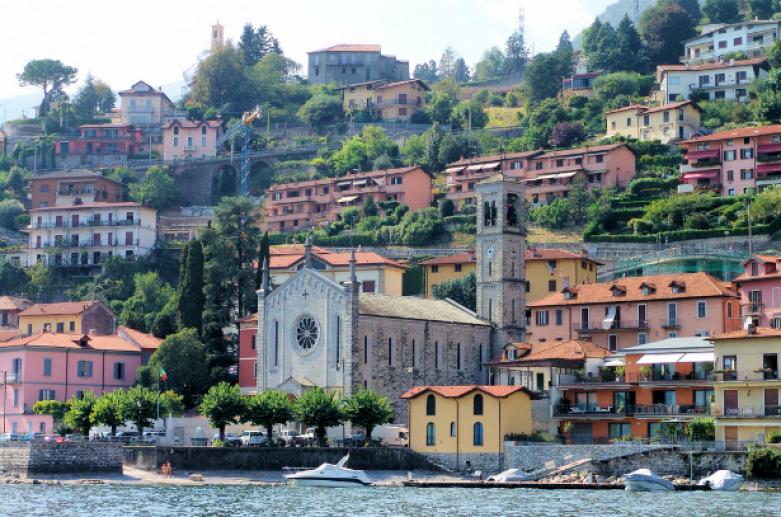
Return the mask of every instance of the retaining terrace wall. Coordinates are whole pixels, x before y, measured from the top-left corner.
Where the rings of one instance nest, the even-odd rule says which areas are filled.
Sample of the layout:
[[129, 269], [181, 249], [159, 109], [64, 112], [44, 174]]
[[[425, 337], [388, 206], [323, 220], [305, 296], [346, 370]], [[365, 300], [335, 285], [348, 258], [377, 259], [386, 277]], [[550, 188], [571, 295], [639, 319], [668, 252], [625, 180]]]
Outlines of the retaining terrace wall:
[[659, 476], [671, 475], [688, 477], [691, 469], [695, 478], [707, 475], [717, 470], [725, 469], [737, 472], [745, 473], [745, 466], [748, 452], [711, 452], [711, 451], [692, 453], [690, 462], [690, 454], [676, 449], [659, 449], [631, 456], [594, 461], [583, 469], [605, 477], [615, 476], [617, 477], [640, 468], [648, 468]]
[[516, 468], [528, 471], [552, 466], [559, 467], [584, 459], [603, 460], [660, 449], [655, 445], [634, 444], [584, 445], [536, 444], [524, 445], [506, 441], [504, 445], [504, 469]]
[[34, 442], [10, 442], [0, 443], [0, 472], [18, 474], [24, 476], [31, 474], [70, 473], [107, 472], [122, 473], [122, 447], [118, 444], [110, 443], [70, 442], [60, 443], [36, 441]]
[[294, 448], [200, 447], [128, 446], [124, 449], [124, 465], [154, 471], [168, 461], [174, 469], [183, 470], [278, 470], [284, 467], [298, 467], [313, 468], [325, 463], [336, 463], [349, 453], [350, 457], [348, 467], [357, 469], [376, 470], [440, 470], [423, 455], [405, 448], [386, 447], [380, 448]]

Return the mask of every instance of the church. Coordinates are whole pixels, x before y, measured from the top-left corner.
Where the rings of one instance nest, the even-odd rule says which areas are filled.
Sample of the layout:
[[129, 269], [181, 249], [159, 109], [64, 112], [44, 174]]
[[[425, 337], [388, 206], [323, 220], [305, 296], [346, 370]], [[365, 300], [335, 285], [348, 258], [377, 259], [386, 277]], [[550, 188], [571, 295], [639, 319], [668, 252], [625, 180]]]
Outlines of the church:
[[407, 404], [399, 397], [413, 386], [484, 384], [489, 382], [487, 363], [508, 343], [522, 341], [525, 319], [524, 249], [525, 239], [522, 220], [523, 183], [499, 174], [477, 185], [479, 207], [476, 243], [477, 263], [477, 313], [473, 312], [452, 301], [363, 293], [357, 280], [354, 252], [351, 259], [349, 280], [338, 284], [312, 267], [311, 242], [307, 242], [303, 267], [280, 286], [271, 290], [268, 265], [264, 263], [263, 280], [258, 296], [257, 369], [257, 391], [276, 389], [298, 395], [315, 385], [340, 396], [349, 396], [358, 387], [370, 388], [388, 397], [395, 410], [394, 422], [407, 422]]

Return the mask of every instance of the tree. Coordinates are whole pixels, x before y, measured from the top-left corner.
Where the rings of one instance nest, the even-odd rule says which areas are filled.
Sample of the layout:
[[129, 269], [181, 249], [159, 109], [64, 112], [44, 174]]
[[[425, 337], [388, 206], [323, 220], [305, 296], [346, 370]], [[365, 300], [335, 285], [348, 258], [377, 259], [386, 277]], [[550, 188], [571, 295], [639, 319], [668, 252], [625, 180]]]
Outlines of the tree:
[[255, 30], [251, 23], [246, 23], [243, 28], [242, 34], [239, 40], [238, 47], [242, 53], [246, 66], [251, 67], [258, 63], [268, 52], [282, 53], [277, 40], [271, 33], [265, 25], [261, 25]]
[[581, 122], [574, 122], [562, 121], [564, 122], [559, 122], [554, 126], [551, 137], [551, 145], [558, 147], [572, 147], [582, 142], [586, 139], [586, 134]]
[[707, 17], [709, 23], [734, 23], [740, 20], [740, 13], [738, 8], [738, 4], [736, 0], [705, 0], [701, 8], [702, 13]]
[[[153, 272], [137, 273], [133, 276], [134, 288], [133, 294], [123, 303], [119, 316], [119, 323], [143, 332], [152, 332], [162, 318], [169, 318], [175, 320], [175, 303], [176, 299], [175, 292], [171, 286], [163, 282], [157, 273]], [[165, 337], [165, 334], [161, 336], [155, 333], [159, 337]], [[176, 325], [166, 325], [173, 327]]]
[[593, 200], [592, 196], [588, 188], [588, 182], [584, 175], [578, 174], [573, 180], [569, 198], [571, 207], [571, 221], [576, 225], [584, 225], [588, 220], [588, 209]]
[[474, 273], [471, 273], [461, 278], [443, 282], [435, 286], [432, 293], [435, 298], [440, 299], [450, 299], [471, 310], [476, 310], [476, 277]]
[[512, 77], [520, 77], [527, 61], [527, 51], [522, 31], [516, 31], [507, 38], [505, 53], [506, 58], [504, 63], [505, 67], [505, 75]]
[[450, 216], [452, 216], [454, 212], [455, 206], [452, 200], [448, 198], [444, 198], [439, 202], [439, 206], [440, 216], [443, 218]]
[[178, 189], [174, 180], [170, 177], [165, 169], [159, 166], [151, 166], [147, 170], [141, 183], [130, 185], [130, 197], [135, 201], [159, 210], [163, 210], [171, 207], [176, 201], [178, 194]]
[[221, 48], [212, 53], [199, 64], [194, 79], [192, 89], [192, 100], [204, 106], [209, 106], [229, 112], [240, 113], [251, 108], [256, 101], [252, 91], [252, 82], [247, 80], [245, 73], [245, 65], [244, 56], [240, 50], [228, 42]]
[[673, 63], [677, 62], [683, 41], [696, 35], [695, 21], [687, 11], [677, 3], [667, 2], [660, 2], [643, 12], [638, 23], [638, 30], [646, 46], [651, 65], [655, 66], [660, 64]]
[[64, 415], [64, 419], [65, 423], [83, 435], [88, 436], [92, 424], [91, 415], [96, 398], [92, 390], [82, 392], [81, 398], [74, 397], [68, 401], [68, 409]]
[[203, 248], [200, 240], [196, 239], [188, 243], [186, 255], [183, 255], [182, 272], [178, 288], [177, 305], [177, 318], [180, 329], [193, 328], [199, 335], [202, 331], [202, 313], [205, 305], [204, 284], [204, 261]]
[[30, 282], [30, 278], [22, 267], [10, 260], [0, 260], [0, 294], [9, 295], [19, 294], [23, 288], [27, 286]]
[[776, 68], [781, 67], [781, 40], [776, 40], [773, 44], [768, 51], [767, 56], [768, 62], [772, 68]]
[[691, 16], [695, 23], [699, 22], [702, 15], [700, 8], [700, 0], [672, 0], [683, 8]]
[[172, 390], [167, 390], [160, 393], [159, 396], [160, 415], [181, 416], [184, 412], [185, 407], [184, 404], [183, 396]]
[[18, 216], [24, 213], [24, 207], [21, 202], [14, 199], [7, 199], [0, 202], [0, 227], [8, 229], [13, 231], [17, 230], [17, 226], [16, 221]]
[[554, 229], [559, 229], [564, 228], [570, 225], [572, 221], [572, 205], [569, 199], [563, 198], [557, 198], [549, 203], [535, 208], [530, 211], [529, 218], [536, 223], [544, 227]]
[[563, 78], [561, 62], [558, 56], [554, 53], [541, 53], [534, 56], [525, 69], [524, 78], [524, 92], [526, 96], [532, 104], [536, 104], [545, 99], [555, 97], [561, 88], [561, 79]]
[[294, 411], [299, 421], [305, 425], [315, 427], [315, 434], [321, 447], [326, 445], [326, 428], [336, 426], [342, 423], [344, 418], [338, 402], [336, 400], [334, 394], [329, 394], [319, 386], [306, 391], [294, 402]]
[[688, 423], [687, 428], [688, 439], [693, 442], [709, 442], [715, 440], [715, 426], [713, 418], [703, 417], [698, 417], [693, 419]]
[[158, 400], [156, 392], [142, 386], [135, 386], [125, 391], [126, 402], [123, 406], [125, 412], [122, 414], [123, 420], [132, 422], [140, 436], [144, 429], [150, 427], [157, 416], [158, 408]]
[[63, 420], [65, 414], [68, 410], [68, 403], [66, 402], [55, 400], [41, 400], [34, 403], [32, 407], [33, 413], [40, 415], [48, 415], [52, 417], [53, 421], [53, 427], [57, 427], [59, 423]]
[[6, 191], [10, 191], [17, 199], [21, 200], [24, 194], [24, 190], [26, 178], [31, 175], [30, 171], [16, 165], [11, 167], [6, 182], [5, 187]]
[[126, 407], [128, 403], [128, 399], [125, 392], [119, 389], [103, 394], [95, 400], [90, 416], [92, 423], [111, 427], [111, 436], [116, 435], [117, 428], [125, 423], [125, 416], [128, 411]]
[[653, 75], [644, 75], [634, 72], [617, 72], [601, 76], [595, 79], [593, 87], [595, 96], [604, 102], [607, 103], [614, 99], [624, 96], [635, 97], [643, 97], [649, 94], [654, 85], [655, 79]]
[[648, 70], [649, 66], [644, 45], [639, 33], [629, 17], [625, 16], [616, 29], [616, 37], [618, 45], [618, 54], [613, 65], [615, 70], [622, 70], [643, 72]]
[[147, 366], [143, 367], [146, 371], [139, 369], [139, 381], [146, 377], [144, 384], [149, 388], [156, 387], [161, 369], [166, 373], [165, 387], [183, 396], [183, 401], [187, 407], [192, 407], [199, 396], [207, 391], [210, 384], [209, 370], [206, 361], [206, 354], [204, 345], [199, 339], [195, 329], [187, 328], [177, 333], [168, 335], [152, 356]]
[[373, 429], [378, 426], [391, 422], [394, 414], [393, 409], [387, 397], [383, 396], [372, 390], [359, 388], [353, 395], [344, 401], [343, 408], [344, 417], [353, 424], [365, 428], [366, 442], [370, 443]]
[[438, 80], [438, 69], [437, 62], [433, 60], [428, 61], [430, 62], [418, 64], [414, 67], [413, 77], [427, 82], [434, 82]]
[[116, 96], [108, 84], [100, 80], [97, 80], [89, 73], [84, 84], [79, 90], [74, 99], [73, 106], [75, 117], [85, 120], [89, 120], [94, 118], [99, 114], [107, 113], [115, 106], [116, 100]]
[[261, 426], [266, 430], [268, 444], [272, 444], [272, 438], [273, 426], [277, 424], [284, 424], [294, 419], [293, 407], [286, 392], [275, 390], [266, 390], [251, 396], [247, 398], [244, 419], [254, 425]]
[[342, 102], [337, 96], [319, 93], [313, 96], [302, 105], [298, 111], [298, 117], [306, 123], [315, 128], [320, 128], [326, 125], [335, 123], [340, 120], [343, 114]]
[[60, 60], [46, 59], [32, 60], [27, 63], [21, 73], [17, 75], [20, 86], [26, 86], [30, 85], [40, 87], [43, 91], [43, 99], [40, 105], [38, 116], [43, 117], [48, 116], [49, 106], [54, 98], [64, 94], [63, 88], [75, 82], [76, 75], [78, 71], [76, 68], [64, 65]]
[[427, 110], [430, 115], [432, 121], [441, 124], [445, 125], [450, 123], [452, 112], [458, 101], [455, 95], [448, 92], [440, 91], [436, 91], [431, 94], [431, 97], [427, 107]]
[[771, 18], [777, 6], [775, 0], [747, 0], [751, 18], [754, 19], [766, 20]]
[[442, 56], [441, 56], [438, 68], [440, 79], [454, 79], [455, 75], [455, 62], [457, 58], [456, 52], [452, 47], [448, 46], [443, 52]]
[[228, 424], [237, 424], [241, 416], [245, 414], [246, 410], [245, 404], [238, 385], [232, 385], [226, 382], [220, 382], [210, 388], [204, 396], [199, 409], [199, 413], [207, 418], [211, 425], [219, 429], [219, 439], [224, 442], [225, 428]]
[[378, 215], [378, 208], [372, 196], [367, 196], [365, 200], [363, 205], [362, 210], [364, 217], [370, 217]]
[[469, 68], [466, 64], [465, 60], [461, 56], [454, 61], [453, 79], [457, 82], [462, 83], [470, 81], [470, 72]]
[[494, 46], [483, 53], [481, 60], [477, 64], [475, 78], [479, 81], [485, 81], [503, 78], [506, 68], [506, 59], [504, 53], [498, 47]]
[[616, 70], [619, 65], [619, 58], [621, 51], [615, 30], [610, 23], [600, 24], [596, 28], [596, 34], [589, 32], [589, 40], [590, 50], [587, 54], [588, 61], [590, 69], [612, 71]]

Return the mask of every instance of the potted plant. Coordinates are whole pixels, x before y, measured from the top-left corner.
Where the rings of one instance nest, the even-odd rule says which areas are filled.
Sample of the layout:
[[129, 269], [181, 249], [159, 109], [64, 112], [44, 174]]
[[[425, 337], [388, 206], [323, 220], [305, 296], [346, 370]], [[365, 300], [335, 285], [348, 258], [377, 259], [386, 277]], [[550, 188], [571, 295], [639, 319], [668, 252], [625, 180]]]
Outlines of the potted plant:
[[650, 380], [653, 374], [653, 369], [649, 366], [645, 365], [640, 368], [640, 373], [643, 378], [644, 382]]
[[624, 382], [625, 370], [625, 366], [618, 366], [615, 368], [616, 382], [620, 383]]

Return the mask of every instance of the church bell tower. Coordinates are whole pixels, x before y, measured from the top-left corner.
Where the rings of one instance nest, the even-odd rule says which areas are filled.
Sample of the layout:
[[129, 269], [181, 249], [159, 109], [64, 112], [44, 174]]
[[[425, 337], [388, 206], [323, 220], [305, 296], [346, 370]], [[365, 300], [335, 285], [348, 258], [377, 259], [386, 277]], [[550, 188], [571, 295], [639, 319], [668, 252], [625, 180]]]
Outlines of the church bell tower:
[[523, 208], [524, 184], [518, 179], [507, 177], [500, 173], [477, 184], [476, 188], [478, 197], [476, 243], [477, 267], [476, 283], [477, 311], [479, 317], [492, 323], [494, 327], [492, 338], [492, 354], [497, 352], [507, 343], [524, 341], [525, 323], [525, 269], [524, 254], [526, 243]]

